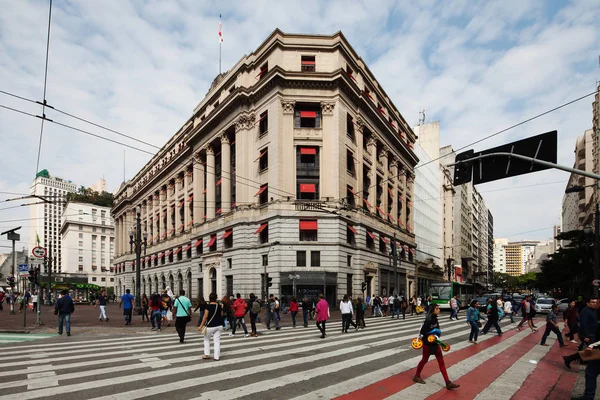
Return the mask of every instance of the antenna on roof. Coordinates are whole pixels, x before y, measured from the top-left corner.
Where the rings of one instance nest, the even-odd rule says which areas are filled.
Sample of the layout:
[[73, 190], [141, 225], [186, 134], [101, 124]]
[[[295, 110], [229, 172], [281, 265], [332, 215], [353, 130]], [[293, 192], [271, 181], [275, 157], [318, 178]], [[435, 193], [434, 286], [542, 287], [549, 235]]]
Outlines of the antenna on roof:
[[425, 109], [423, 109], [423, 110], [419, 112], [419, 121], [418, 125], [420, 126], [424, 124], [425, 122], [426, 115], [425, 113]]

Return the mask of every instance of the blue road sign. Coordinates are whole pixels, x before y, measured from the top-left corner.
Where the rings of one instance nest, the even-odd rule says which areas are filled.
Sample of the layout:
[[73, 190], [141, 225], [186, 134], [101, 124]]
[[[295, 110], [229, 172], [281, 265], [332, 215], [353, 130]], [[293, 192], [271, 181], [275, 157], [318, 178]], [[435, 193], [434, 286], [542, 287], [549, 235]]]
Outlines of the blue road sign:
[[20, 275], [28, 274], [29, 272], [29, 265], [27, 264], [19, 264], [18, 266], [18, 270]]

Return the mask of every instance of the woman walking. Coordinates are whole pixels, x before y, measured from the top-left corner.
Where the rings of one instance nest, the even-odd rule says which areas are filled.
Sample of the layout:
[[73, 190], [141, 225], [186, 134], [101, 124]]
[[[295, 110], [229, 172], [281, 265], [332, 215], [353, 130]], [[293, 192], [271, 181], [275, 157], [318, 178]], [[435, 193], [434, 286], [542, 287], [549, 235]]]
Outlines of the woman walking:
[[563, 313], [563, 318], [569, 328], [569, 332], [565, 336], [570, 339], [571, 343], [578, 343], [575, 339], [575, 335], [578, 331], [578, 326], [579, 314], [575, 301], [571, 301], [568, 306], [568, 307]]
[[233, 322], [232, 304], [228, 296], [224, 296], [221, 300], [222, 308], [223, 309], [224, 323], [225, 330], [226, 330], [230, 329]]
[[477, 300], [473, 300], [470, 304], [470, 306], [467, 312], [467, 324], [470, 325], [471, 329], [469, 337], [469, 342], [477, 345], [477, 340], [479, 332], [480, 322], [479, 323], [480, 316], [479, 309], [478, 311], [479, 306], [479, 302]]
[[161, 325], [162, 315], [161, 308], [162, 304], [161, 297], [158, 293], [151, 294], [151, 299], [149, 305], [151, 312], [151, 317], [150, 319], [152, 327], [152, 331], [161, 331]]
[[253, 294], [255, 293], [250, 293], [249, 298], [250, 296], [250, 301], [248, 306], [250, 318], [251, 326], [251, 332], [250, 337], [257, 337], [256, 321], [261, 309], [261, 305], [259, 299]]
[[318, 295], [319, 300], [317, 304], [315, 309], [316, 317], [316, 324], [321, 333], [321, 339], [324, 339], [326, 335], [326, 323], [329, 317], [329, 306], [327, 302], [324, 298], [323, 293]]
[[303, 325], [305, 328], [308, 327], [308, 319], [310, 315], [311, 317], [312, 311], [312, 303], [305, 295], [302, 300], [303, 316]]
[[447, 374], [441, 348], [437, 342], [428, 342], [427, 337], [430, 333], [435, 330], [439, 331], [438, 336], [441, 336], [441, 332], [438, 320], [438, 316], [440, 313], [439, 305], [434, 303], [431, 306], [427, 314], [425, 321], [421, 327], [420, 334], [424, 339], [423, 352], [422, 358], [417, 367], [413, 382], [423, 384], [426, 382], [420, 377], [421, 373], [431, 354], [435, 355], [439, 366], [440, 371], [446, 383], [446, 388], [449, 390], [457, 388], [461, 385], [459, 385], [451, 382]]
[[296, 326], [296, 316], [298, 312], [299, 308], [299, 305], [297, 300], [295, 296], [292, 296], [290, 302], [289, 306], [289, 310], [291, 314], [293, 324], [293, 328], [297, 327]]
[[482, 332], [483, 335], [487, 334], [488, 331], [493, 324], [497, 332], [498, 336], [502, 336], [502, 332], [500, 327], [498, 323], [499, 321], [499, 315], [501, 311], [499, 311], [498, 306], [496, 301], [492, 299], [488, 300], [487, 313], [488, 317], [486, 324], [483, 329]]
[[342, 316], [342, 333], [347, 333], [350, 325], [352, 325], [356, 330], [357, 326], [352, 320], [353, 312], [353, 306], [346, 293], [343, 298], [343, 299], [340, 303], [340, 309]]
[[223, 308], [217, 302], [217, 294], [212, 292], [209, 296], [209, 303], [206, 305], [203, 318], [201, 322], [200, 326], [207, 326], [206, 333], [204, 337], [204, 354], [203, 359], [210, 359], [210, 339], [213, 338], [214, 344], [214, 360], [217, 361], [220, 359], [220, 339], [223, 328]]
[[147, 295], [144, 293], [143, 292], [141, 301], [142, 303], [142, 321], [146, 320], [147, 321], [149, 322], [148, 310], [149, 308], [149, 301]]
[[363, 302], [362, 298], [358, 297], [357, 299], [356, 310], [356, 330], [358, 330], [359, 326], [362, 330], [366, 327], [364, 317], [366, 311], [367, 305]]
[[514, 319], [513, 315], [514, 313], [512, 305], [512, 302], [509, 300], [504, 303], [504, 315], [507, 316], [507, 315], [510, 317], [511, 323], [514, 323]]

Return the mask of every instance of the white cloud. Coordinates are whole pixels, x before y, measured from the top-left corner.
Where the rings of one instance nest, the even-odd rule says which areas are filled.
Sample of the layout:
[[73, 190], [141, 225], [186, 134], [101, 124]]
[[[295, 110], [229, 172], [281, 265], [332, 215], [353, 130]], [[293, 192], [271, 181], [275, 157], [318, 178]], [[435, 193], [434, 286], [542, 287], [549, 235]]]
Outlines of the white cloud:
[[[413, 2], [365, 1], [219, 2], [211, 1], [151, 2], [110, 0], [102, 2], [54, 2], [47, 99], [55, 107], [161, 146], [180, 128], [203, 97], [218, 70], [217, 14], [223, 13], [223, 70], [228, 68], [252, 51], [277, 27], [286, 32], [331, 34], [341, 29], [360, 56], [364, 58], [392, 100], [411, 124], [417, 123], [419, 109], [427, 109], [428, 120], [441, 120], [443, 142], [456, 148], [593, 90], [598, 75], [596, 63], [600, 6], [594, 0], [570, 2], [556, 12], [545, 3], [529, 1], [497, 2]], [[0, 14], [0, 66], [0, 89], [38, 100], [42, 97], [48, 3], [41, 0], [15, 1]], [[104, 174], [112, 191], [123, 179], [123, 148], [52, 124], [46, 124], [39, 168], [87, 186]], [[483, 194], [494, 215], [497, 234], [502, 235], [548, 227], [557, 222], [564, 186], [554, 184], [547, 187]], [[35, 169], [40, 121], [0, 109], [0, 140], [2, 148], [0, 191], [27, 191]], [[560, 130], [559, 161], [571, 165], [575, 138], [591, 125], [591, 98], [474, 147], [480, 149], [554, 129]], [[546, 172], [482, 186], [482, 191], [509, 186], [564, 179], [566, 184], [567, 173]], [[152, 149], [48, 110], [48, 117], [148, 150]], [[138, 171], [150, 156], [127, 149], [127, 177]], [[0, 104], [39, 114], [41, 107], [0, 95]], [[0, 211], [0, 226], [7, 220], [29, 216], [20, 209]], [[530, 233], [532, 239], [550, 236], [551, 230]]]

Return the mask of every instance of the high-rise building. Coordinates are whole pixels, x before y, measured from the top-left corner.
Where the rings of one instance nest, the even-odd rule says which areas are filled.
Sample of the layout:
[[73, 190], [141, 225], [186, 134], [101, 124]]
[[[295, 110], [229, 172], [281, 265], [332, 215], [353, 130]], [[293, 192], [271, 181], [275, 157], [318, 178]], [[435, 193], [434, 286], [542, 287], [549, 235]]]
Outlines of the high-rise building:
[[[245, 56], [228, 71], [216, 77], [207, 94], [181, 128], [137, 174], [118, 189], [112, 211], [116, 228], [117, 295], [127, 288], [135, 289], [135, 272], [140, 271], [142, 291], [149, 293], [169, 286], [175, 290], [184, 289], [193, 297], [242, 293], [308, 296], [312, 298], [323, 292], [331, 305], [344, 294], [414, 293], [414, 169], [418, 161], [413, 149], [416, 136], [382, 87], [342, 34], [312, 35], [285, 34], [277, 29], [252, 54]], [[135, 255], [130, 252], [128, 234], [139, 213], [143, 232], [148, 233], [148, 247], [140, 265], [134, 265]], [[391, 266], [390, 245], [394, 240], [399, 246], [399, 266]]]
[[[591, 152], [591, 156], [593, 160], [592, 172], [600, 176], [600, 81], [597, 84], [597, 91], [592, 106], [593, 110], [592, 119], [592, 140], [593, 144]], [[600, 200], [600, 189], [597, 184], [594, 186], [592, 204], [597, 204]]]
[[[502, 272], [502, 253], [505, 257], [505, 270], [509, 275], [516, 276], [522, 275], [536, 268], [536, 254], [535, 256], [536, 247], [541, 243], [538, 241], [531, 241], [509, 242], [505, 239], [500, 238], [496, 238], [494, 242], [495, 249], [494, 254], [496, 258], [494, 262], [497, 272]], [[505, 249], [502, 252], [501, 248]]]
[[493, 241], [493, 256], [494, 272], [503, 273], [507, 273], [506, 266], [506, 250], [505, 248], [508, 244], [508, 240], [505, 238], [495, 238]]
[[[43, 197], [51, 202], [42, 203], [30, 206], [30, 215], [31, 223], [29, 239], [30, 248], [37, 246], [37, 239], [39, 236], [40, 245], [52, 251], [52, 267], [53, 273], [62, 272], [62, 264], [61, 237], [60, 233], [61, 221], [67, 193], [74, 192], [77, 190], [76, 184], [58, 177], [51, 176], [47, 170], [42, 170], [37, 175], [30, 188], [30, 194]], [[44, 266], [44, 273], [48, 272]]]
[[61, 241], [63, 262], [61, 273], [84, 274], [88, 276], [88, 283], [104, 287], [114, 287], [114, 268], [112, 264], [114, 253], [114, 223], [110, 213], [110, 207], [104, 207], [86, 203], [68, 202], [62, 218], [61, 233]]
[[[585, 186], [584, 190], [579, 192], [567, 193], [563, 194], [562, 215], [562, 232], [568, 232], [574, 230], [581, 230], [587, 225], [594, 227], [595, 199], [594, 179], [575, 174], [571, 174], [566, 188], [570, 188], [576, 186]], [[595, 152], [594, 145], [593, 130], [591, 129], [585, 131], [583, 136], [576, 138], [575, 155], [575, 160], [573, 168], [586, 171], [592, 171], [594, 167]]]

